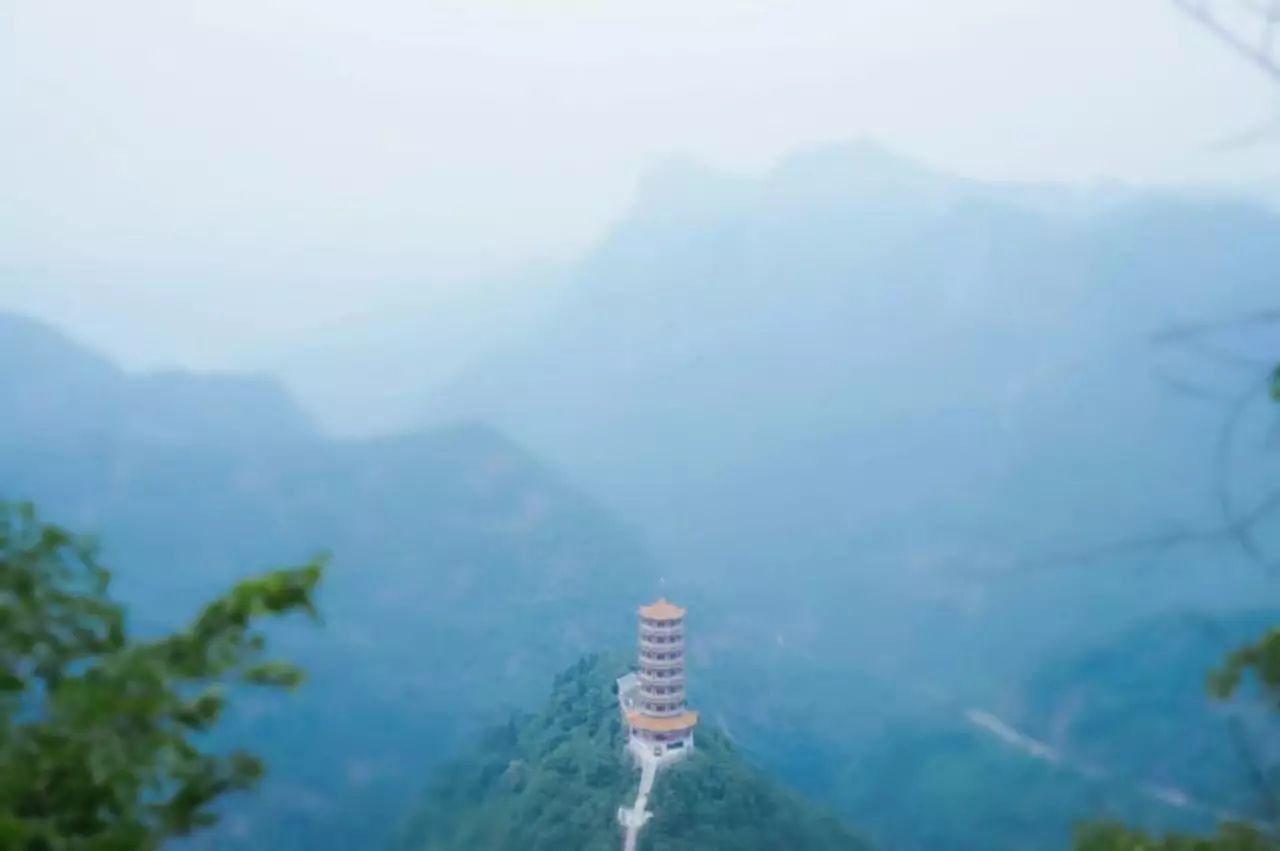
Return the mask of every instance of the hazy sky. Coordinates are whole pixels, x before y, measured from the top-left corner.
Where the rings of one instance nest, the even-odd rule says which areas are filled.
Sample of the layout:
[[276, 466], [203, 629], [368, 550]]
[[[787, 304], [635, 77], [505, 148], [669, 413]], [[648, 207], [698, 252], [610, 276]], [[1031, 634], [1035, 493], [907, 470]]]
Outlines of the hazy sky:
[[868, 135], [944, 169], [981, 176], [1079, 181], [1110, 177], [1141, 181], [1275, 178], [1280, 148], [1275, 142], [1231, 154], [1206, 152], [1213, 140], [1258, 126], [1280, 111], [1280, 91], [1175, 11], [1171, 0], [627, 0], [0, 0], [0, 305], [52, 317], [131, 364], [220, 364], [353, 310], [385, 308], [419, 291], [446, 298], [469, 279], [541, 259], [570, 259], [620, 214], [646, 165], [667, 154], [691, 155], [719, 168], [756, 171], [799, 146]]

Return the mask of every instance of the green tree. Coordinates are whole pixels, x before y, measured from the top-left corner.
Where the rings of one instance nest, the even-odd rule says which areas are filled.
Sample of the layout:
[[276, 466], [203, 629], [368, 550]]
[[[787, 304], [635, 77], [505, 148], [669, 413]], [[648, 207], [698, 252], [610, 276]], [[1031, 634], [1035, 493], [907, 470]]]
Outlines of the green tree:
[[186, 835], [214, 823], [213, 804], [227, 794], [252, 787], [264, 771], [259, 759], [245, 752], [217, 753], [208, 747], [207, 736], [224, 712], [230, 691], [241, 685], [292, 688], [301, 683], [303, 673], [291, 664], [266, 659], [262, 619], [300, 610], [316, 618], [312, 599], [323, 570], [319, 562], [272, 572], [237, 584], [224, 596], [209, 603], [187, 627], [171, 635], [145, 640], [129, 637], [124, 609], [108, 596], [110, 573], [97, 562], [92, 544], [59, 527], [42, 522], [30, 506], [0, 506], [0, 849], [27, 851], [147, 851], [174, 837]]
[[[1280, 848], [1279, 824], [1265, 828], [1250, 824], [1224, 823], [1213, 837], [1197, 837], [1174, 834], [1154, 838], [1113, 821], [1083, 826], [1077, 833], [1074, 845], [1075, 851], [1273, 851]], [[1248, 674], [1275, 707], [1280, 696], [1280, 628], [1273, 628], [1257, 641], [1233, 651], [1220, 667], [1209, 673], [1206, 679], [1207, 692], [1216, 699], [1225, 701], [1236, 694]], [[1280, 364], [1271, 373], [1270, 396], [1280, 403]]]

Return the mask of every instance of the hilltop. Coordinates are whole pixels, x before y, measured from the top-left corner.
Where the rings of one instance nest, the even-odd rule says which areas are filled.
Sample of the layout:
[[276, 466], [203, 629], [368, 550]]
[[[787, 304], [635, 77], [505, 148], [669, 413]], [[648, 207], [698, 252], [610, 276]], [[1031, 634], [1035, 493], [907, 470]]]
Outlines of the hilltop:
[[[395, 843], [395, 851], [482, 851], [576, 849], [584, 851], [614, 851], [621, 846], [616, 810], [633, 799], [639, 774], [624, 753], [624, 740], [613, 683], [624, 666], [607, 658], [591, 656], [556, 676], [550, 698], [542, 710], [490, 731], [473, 754], [442, 769], [433, 777]], [[696, 751], [686, 760], [660, 772], [649, 807], [654, 815], [639, 836], [639, 851], [746, 851], [787, 848], [809, 851], [862, 851], [865, 841], [834, 817], [788, 790], [751, 765], [725, 735], [713, 729], [699, 729]]]

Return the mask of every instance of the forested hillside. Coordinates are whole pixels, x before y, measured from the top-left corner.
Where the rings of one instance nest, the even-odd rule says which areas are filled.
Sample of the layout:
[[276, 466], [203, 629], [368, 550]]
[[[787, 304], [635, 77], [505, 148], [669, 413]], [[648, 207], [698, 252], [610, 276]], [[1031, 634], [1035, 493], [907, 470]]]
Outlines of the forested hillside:
[[[640, 774], [627, 756], [613, 682], [626, 666], [602, 657], [591, 657], [558, 675], [544, 710], [490, 731], [476, 751], [435, 775], [397, 840], [396, 851], [537, 851], [616, 851], [621, 837], [616, 810], [633, 802]], [[811, 851], [864, 851], [866, 844], [831, 814], [803, 801], [752, 766], [721, 731], [699, 729], [696, 751], [685, 761], [659, 773], [649, 808], [655, 814], [640, 833], [639, 851], [772, 851], [783, 847]]]

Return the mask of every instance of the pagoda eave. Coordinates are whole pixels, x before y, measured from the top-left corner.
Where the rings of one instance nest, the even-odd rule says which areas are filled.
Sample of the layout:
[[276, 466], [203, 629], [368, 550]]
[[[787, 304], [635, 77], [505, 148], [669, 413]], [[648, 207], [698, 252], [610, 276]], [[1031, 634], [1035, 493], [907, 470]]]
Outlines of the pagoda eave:
[[664, 599], [660, 599], [655, 603], [639, 607], [638, 611], [642, 617], [655, 620], [679, 620], [685, 616], [685, 609], [671, 603]]
[[644, 714], [640, 712], [631, 711], [626, 713], [626, 721], [632, 728], [658, 733], [668, 733], [689, 730], [696, 726], [698, 722], [698, 713], [694, 711], [685, 711], [679, 715], [668, 717], [658, 717]]

